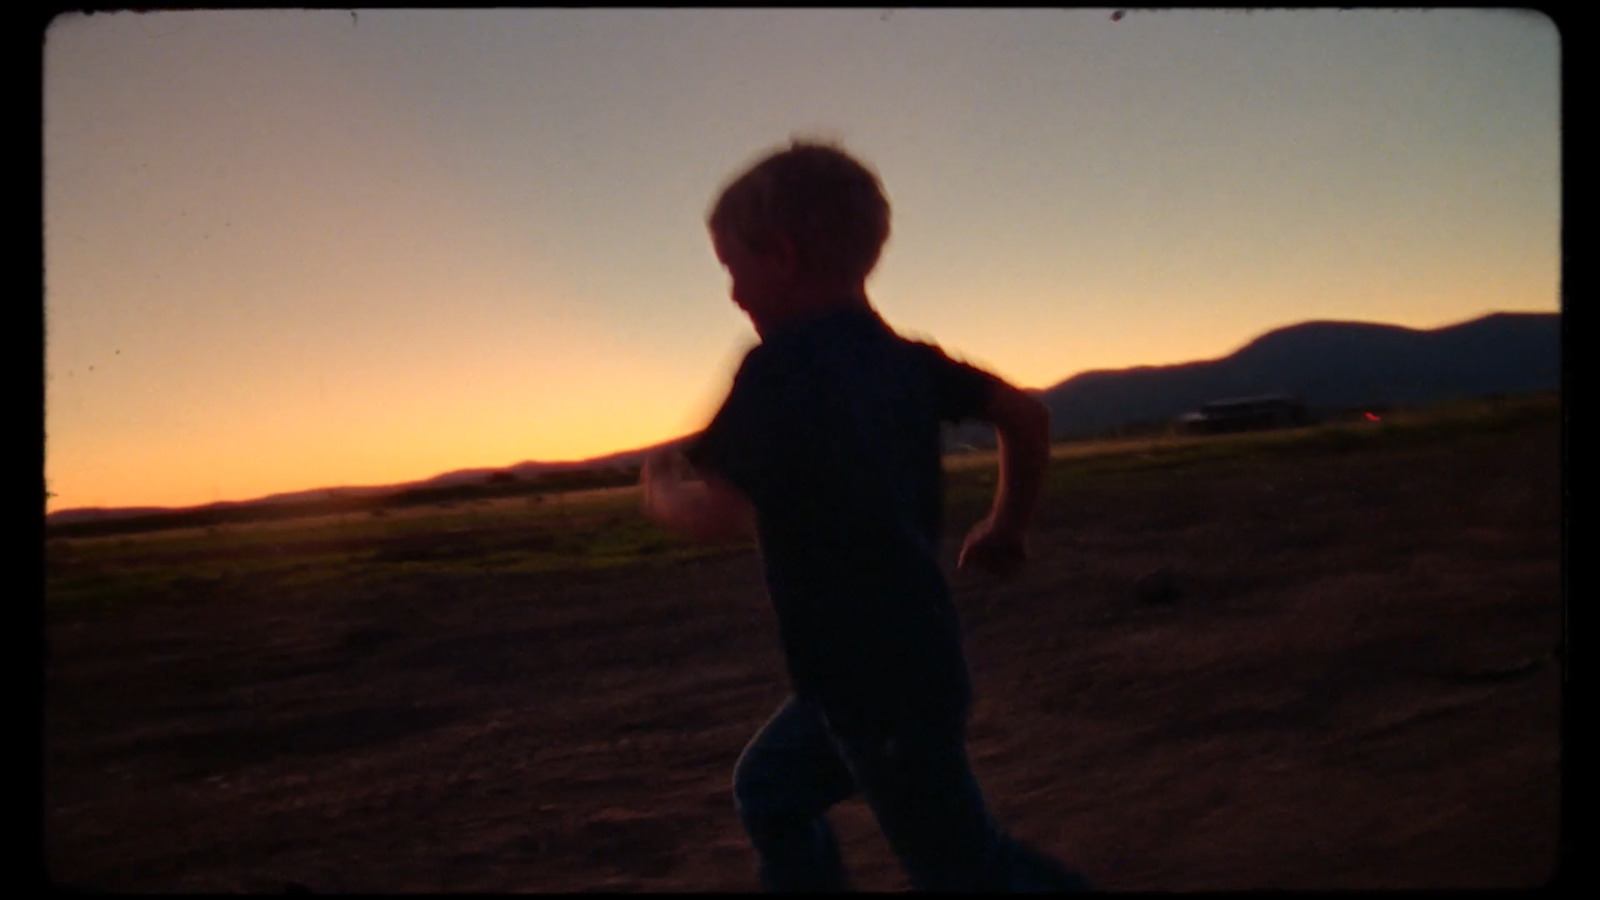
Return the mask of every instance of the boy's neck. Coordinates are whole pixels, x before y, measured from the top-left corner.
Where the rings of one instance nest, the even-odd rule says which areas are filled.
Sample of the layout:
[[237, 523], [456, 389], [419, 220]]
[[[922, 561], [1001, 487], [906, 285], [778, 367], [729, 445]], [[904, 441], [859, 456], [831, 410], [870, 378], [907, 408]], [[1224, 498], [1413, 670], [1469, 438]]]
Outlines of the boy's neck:
[[773, 334], [793, 328], [840, 311], [853, 309], [870, 310], [871, 305], [862, 284], [845, 286], [810, 287], [797, 290], [784, 305], [781, 314], [769, 318], [764, 321], [753, 321], [759, 336], [764, 339]]

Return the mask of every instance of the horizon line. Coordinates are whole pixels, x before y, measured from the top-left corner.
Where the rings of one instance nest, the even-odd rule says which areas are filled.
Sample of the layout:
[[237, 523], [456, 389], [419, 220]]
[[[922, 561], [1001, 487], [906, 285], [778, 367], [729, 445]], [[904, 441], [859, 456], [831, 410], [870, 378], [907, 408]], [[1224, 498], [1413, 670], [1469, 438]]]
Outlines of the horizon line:
[[[609, 451], [585, 458], [549, 461], [529, 459], [503, 465], [476, 465], [466, 466], [411, 480], [381, 484], [325, 486], [280, 491], [242, 500], [216, 500], [200, 504], [177, 506], [144, 505], [130, 506], [77, 506], [46, 512], [45, 520], [68, 513], [102, 513], [153, 514], [202, 510], [210, 508], [258, 504], [277, 498], [305, 494], [372, 491], [395, 491], [464, 473], [508, 471], [522, 466], [581, 467], [614, 457], [638, 453], [683, 441], [700, 432], [696, 430], [671, 438], [630, 448]], [[1086, 369], [1067, 376], [1045, 387], [1022, 388], [1025, 392], [1038, 395], [1058, 389], [1080, 376], [1178, 367], [1218, 362], [1233, 356], [1262, 338], [1278, 332], [1311, 325], [1372, 325], [1422, 333], [1446, 330], [1497, 316], [1562, 316], [1562, 309], [1551, 312], [1524, 310], [1491, 310], [1473, 317], [1429, 328], [1422, 328], [1368, 320], [1344, 319], [1311, 319], [1269, 329], [1242, 343], [1228, 353], [1214, 357], [1177, 363], [1132, 365], [1114, 369]]]

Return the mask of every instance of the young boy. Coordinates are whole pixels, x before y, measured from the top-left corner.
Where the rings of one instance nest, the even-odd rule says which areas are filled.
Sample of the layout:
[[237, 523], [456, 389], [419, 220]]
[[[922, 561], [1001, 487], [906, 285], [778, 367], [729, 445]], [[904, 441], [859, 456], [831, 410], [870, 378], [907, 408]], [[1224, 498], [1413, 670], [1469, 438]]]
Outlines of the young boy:
[[716, 253], [730, 275], [732, 300], [747, 313], [763, 342], [746, 355], [723, 406], [684, 454], [656, 453], [642, 467], [643, 508], [655, 521], [698, 540], [758, 538], [794, 693], [751, 741], [735, 767], [736, 808], [759, 856], [761, 884], [768, 890], [842, 890], [846, 879], [826, 810], [859, 790], [917, 890], [1084, 890], [1083, 878], [1008, 836], [991, 818], [965, 752], [970, 689], [957, 615], [938, 557], [942, 502], [940, 422], [976, 418], [994, 423], [1000, 442], [1001, 478], [992, 512], [967, 535], [957, 566], [1007, 574], [1025, 559], [1024, 533], [1048, 458], [1049, 418], [1040, 402], [991, 374], [950, 359], [938, 347], [898, 337], [872, 309], [863, 287], [889, 235], [889, 208], [876, 175], [836, 147], [798, 141], [764, 159], [724, 188], [707, 221]]

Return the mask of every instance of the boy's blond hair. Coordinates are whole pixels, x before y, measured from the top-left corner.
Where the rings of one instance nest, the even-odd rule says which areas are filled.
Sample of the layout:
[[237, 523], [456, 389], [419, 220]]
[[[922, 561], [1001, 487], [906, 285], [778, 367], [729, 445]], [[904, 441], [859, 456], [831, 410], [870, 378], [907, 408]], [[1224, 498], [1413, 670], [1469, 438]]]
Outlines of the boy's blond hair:
[[797, 138], [786, 148], [766, 156], [724, 187], [706, 219], [712, 233], [735, 239], [754, 251], [766, 249], [775, 234], [792, 240], [801, 268], [809, 274], [826, 278], [863, 279], [874, 269], [890, 231], [890, 207], [876, 173], [834, 144]]

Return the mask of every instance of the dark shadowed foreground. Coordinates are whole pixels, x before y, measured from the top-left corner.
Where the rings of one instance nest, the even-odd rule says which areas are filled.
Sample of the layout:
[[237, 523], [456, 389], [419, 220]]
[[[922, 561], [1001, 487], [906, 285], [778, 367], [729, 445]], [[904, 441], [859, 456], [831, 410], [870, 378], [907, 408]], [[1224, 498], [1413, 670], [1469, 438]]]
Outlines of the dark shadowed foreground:
[[[1016, 833], [1078, 865], [1106, 890], [1534, 887], [1555, 874], [1560, 796], [1560, 462], [1554, 413], [1495, 426], [1310, 444], [1298, 450], [1197, 456], [1153, 451], [1108, 461], [1057, 462], [1028, 573], [1007, 584], [957, 578], [979, 699], [972, 727], [974, 764], [1000, 816]], [[112, 891], [365, 891], [752, 890], [755, 865], [729, 803], [729, 773], [740, 748], [784, 695], [774, 634], [751, 549], [700, 557], [641, 552], [634, 563], [537, 571], [474, 563], [475, 544], [458, 528], [423, 538], [282, 539], [272, 553], [323, 563], [250, 568], [196, 539], [184, 575], [98, 601], [49, 602], [44, 824], [49, 872], [62, 885]], [[905, 884], [862, 806], [851, 802], [835, 814], [858, 887], [889, 890]], [[52, 542], [48, 561], [52, 581], [91, 566], [93, 546]], [[952, 494], [953, 533], [980, 510], [975, 487]]]

